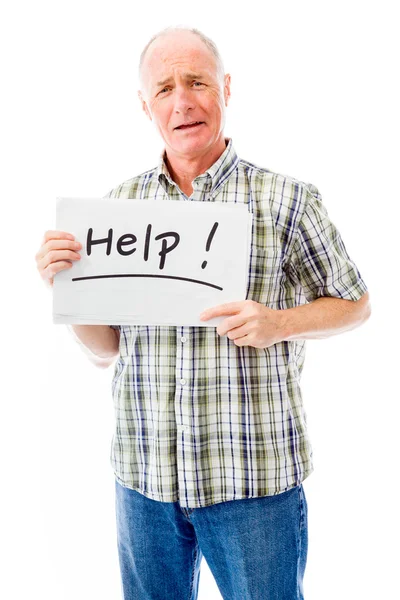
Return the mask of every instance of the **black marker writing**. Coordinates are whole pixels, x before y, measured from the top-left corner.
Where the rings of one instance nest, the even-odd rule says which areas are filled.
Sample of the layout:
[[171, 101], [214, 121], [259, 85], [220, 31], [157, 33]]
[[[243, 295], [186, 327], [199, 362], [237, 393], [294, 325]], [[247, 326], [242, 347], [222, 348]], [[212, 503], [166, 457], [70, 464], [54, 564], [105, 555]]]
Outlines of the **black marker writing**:
[[[218, 222], [215, 222], [211, 231], [208, 237], [206, 245], [206, 252], [208, 252], [210, 248], [212, 240], [216, 231], [218, 227]], [[204, 261], [201, 266], [202, 270], [203, 269], [206, 267], [207, 263], [207, 261]]]
[[222, 291], [223, 289], [222, 287], [208, 282], [191, 278], [175, 276], [171, 276], [154, 274], [108, 274], [106, 275], [102, 275], [79, 277], [73, 278], [72, 281], [77, 281], [98, 279], [117, 278], [157, 278], [177, 280], [181, 281], [185, 281], [213, 288]]
[[107, 238], [105, 238], [97, 240], [93, 240], [92, 237], [93, 233], [93, 229], [91, 227], [88, 231], [87, 240], [86, 251], [88, 256], [92, 255], [91, 254], [91, 249], [93, 245], [99, 245], [97, 244], [107, 243], [107, 247], [106, 256], [110, 255], [111, 251], [112, 237], [113, 231], [114, 230], [110, 229], [109, 230]]
[[149, 252], [150, 238], [152, 225], [150, 224], [147, 226], [145, 243], [144, 254], [144, 260], [147, 261], [148, 259]]
[[[163, 269], [165, 264], [166, 255], [174, 249], [179, 244], [180, 238], [179, 234], [171, 231], [160, 234], [155, 237], [157, 241], [162, 239], [162, 250], [158, 253], [160, 257], [159, 269]], [[103, 244], [107, 244], [106, 256], [109, 256], [111, 252], [113, 233], [113, 228], [109, 229], [107, 238], [93, 239], [93, 228], [89, 228], [87, 236], [86, 249], [87, 255], [90, 256], [92, 252], [92, 246]], [[119, 254], [123, 256], [132, 255], [136, 250], [136, 248], [132, 248], [124, 251], [123, 246], [131, 245], [136, 243], [137, 237], [133, 234], [124, 234], [117, 240], [116, 249]], [[150, 242], [150, 238], [152, 225], [148, 224], [146, 232], [146, 236], [144, 248], [144, 260], [148, 261]], [[167, 237], [175, 238], [172, 244], [168, 246], [166, 239]]]
[[[180, 280], [207, 286], [223, 291], [221, 287], [212, 283], [191, 278], [168, 275], [119, 273], [119, 274], [96, 275], [73, 278], [72, 281], [77, 281], [95, 279], [131, 277], [155, 277]], [[155, 236], [156, 241], [162, 240], [161, 249], [158, 253], [160, 257], [159, 268], [160, 270], [164, 269], [167, 254], [171, 252], [177, 247], [180, 242], [180, 236], [177, 232], [169, 231]], [[89, 228], [87, 233], [86, 248], [87, 255], [91, 256], [94, 246], [106, 244], [106, 254], [108, 257], [111, 253], [113, 239], [113, 229], [109, 228], [107, 237], [97, 239], [93, 238], [93, 228]], [[130, 256], [138, 249], [131, 246], [137, 243], [137, 237], [131, 233], [126, 233], [119, 237], [116, 243], [116, 251], [123, 256]], [[149, 257], [151, 238], [152, 224], [148, 224], [146, 230], [143, 252], [143, 257], [146, 262]], [[206, 252], [209, 251], [216, 231], [218, 227], [219, 223], [215, 222], [208, 236], [206, 244]], [[203, 261], [202, 266], [203, 270], [206, 266], [208, 261]], [[172, 238], [171, 243], [168, 245], [168, 238]]]
[[136, 236], [132, 234], [125, 234], [118, 239], [117, 244], [117, 249], [118, 253], [124, 256], [127, 256], [133, 254], [136, 250], [136, 248], [132, 248], [131, 250], [126, 250], [125, 252], [122, 248], [123, 244], [125, 246], [129, 244], [135, 243], [137, 240]]
[[[162, 249], [159, 253], [161, 258], [159, 268], [162, 269], [164, 268], [166, 254], [172, 251], [178, 244], [180, 240], [179, 234], [172, 232], [166, 232], [168, 233], [161, 234], [155, 237], [156, 240], [163, 239], [162, 245]], [[174, 244], [168, 247], [165, 238], [169, 236], [173, 236], [175, 239]]]

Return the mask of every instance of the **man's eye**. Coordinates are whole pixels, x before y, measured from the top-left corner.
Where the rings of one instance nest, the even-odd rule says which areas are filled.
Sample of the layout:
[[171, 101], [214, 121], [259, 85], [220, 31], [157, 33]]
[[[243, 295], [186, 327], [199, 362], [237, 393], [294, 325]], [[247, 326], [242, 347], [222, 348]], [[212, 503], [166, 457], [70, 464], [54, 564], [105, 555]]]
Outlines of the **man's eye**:
[[[163, 94], [169, 91], [171, 87], [167, 86], [163, 88], [159, 91], [159, 94]], [[198, 81], [194, 81], [192, 85], [201, 86], [205, 85], [203, 83]]]

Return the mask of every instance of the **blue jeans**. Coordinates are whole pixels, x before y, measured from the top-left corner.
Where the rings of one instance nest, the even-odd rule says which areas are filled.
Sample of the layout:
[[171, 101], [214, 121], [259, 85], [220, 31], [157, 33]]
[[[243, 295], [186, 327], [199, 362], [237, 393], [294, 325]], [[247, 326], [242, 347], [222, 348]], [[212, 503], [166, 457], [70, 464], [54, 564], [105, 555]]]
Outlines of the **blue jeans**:
[[138, 492], [122, 486], [116, 481], [116, 501], [117, 539], [123, 596], [124, 600], [197, 600], [200, 566], [203, 554], [213, 575], [224, 600], [303, 600], [303, 578], [306, 564], [308, 540], [307, 504], [302, 484], [278, 495], [228, 501], [199, 508], [187, 509], [180, 506], [179, 502], [161, 502], [150, 499]]

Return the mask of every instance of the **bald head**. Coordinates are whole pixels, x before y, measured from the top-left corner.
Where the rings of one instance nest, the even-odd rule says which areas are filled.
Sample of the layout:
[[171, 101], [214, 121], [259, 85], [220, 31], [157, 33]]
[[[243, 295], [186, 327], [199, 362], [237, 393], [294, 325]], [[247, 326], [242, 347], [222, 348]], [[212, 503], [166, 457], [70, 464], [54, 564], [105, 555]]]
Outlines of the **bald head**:
[[224, 68], [222, 60], [217, 47], [213, 41], [197, 29], [177, 26], [166, 28], [154, 35], [149, 41], [141, 53], [139, 64], [139, 78], [141, 89], [147, 96], [147, 82], [146, 71], [154, 65], [155, 60], [167, 61], [166, 53], [172, 48], [176, 48], [178, 52], [186, 46], [196, 51], [196, 49], [204, 55], [208, 54], [208, 60], [211, 68], [214, 68], [218, 79], [222, 86], [224, 81]]

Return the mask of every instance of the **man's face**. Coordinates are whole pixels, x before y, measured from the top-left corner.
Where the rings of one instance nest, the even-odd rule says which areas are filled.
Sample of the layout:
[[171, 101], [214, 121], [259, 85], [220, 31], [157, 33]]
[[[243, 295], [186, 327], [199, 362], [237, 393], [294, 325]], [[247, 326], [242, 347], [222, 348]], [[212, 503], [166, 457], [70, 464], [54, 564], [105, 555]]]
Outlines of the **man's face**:
[[[202, 155], [223, 139], [223, 129], [225, 121], [225, 111], [230, 95], [230, 75], [225, 75], [223, 83], [217, 72], [216, 62], [212, 53], [196, 35], [189, 32], [177, 32], [157, 38], [150, 46], [145, 57], [142, 70], [143, 89], [139, 94], [144, 111], [155, 124], [166, 145], [168, 153], [188, 158]], [[186, 125], [194, 122], [200, 123], [196, 125]]]

